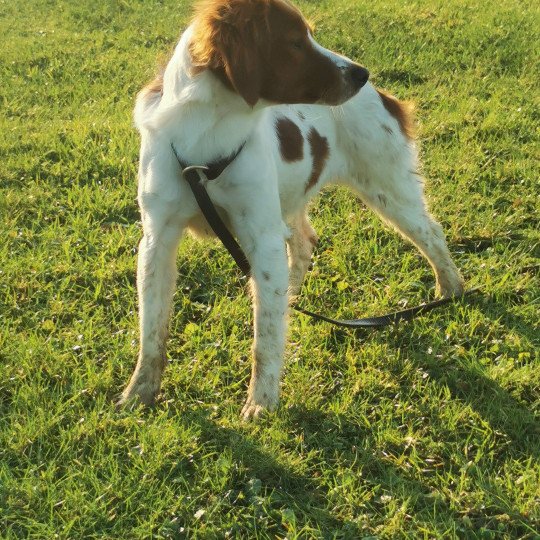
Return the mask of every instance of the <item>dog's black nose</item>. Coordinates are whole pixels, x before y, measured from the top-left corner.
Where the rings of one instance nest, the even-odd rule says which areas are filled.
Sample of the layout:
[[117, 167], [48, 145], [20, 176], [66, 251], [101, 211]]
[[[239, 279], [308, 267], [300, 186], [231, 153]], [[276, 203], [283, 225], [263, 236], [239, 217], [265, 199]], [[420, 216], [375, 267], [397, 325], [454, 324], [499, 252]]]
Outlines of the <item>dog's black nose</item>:
[[368, 70], [363, 67], [359, 66], [355, 66], [351, 68], [349, 75], [354, 85], [359, 89], [365, 85], [369, 78], [369, 74]]

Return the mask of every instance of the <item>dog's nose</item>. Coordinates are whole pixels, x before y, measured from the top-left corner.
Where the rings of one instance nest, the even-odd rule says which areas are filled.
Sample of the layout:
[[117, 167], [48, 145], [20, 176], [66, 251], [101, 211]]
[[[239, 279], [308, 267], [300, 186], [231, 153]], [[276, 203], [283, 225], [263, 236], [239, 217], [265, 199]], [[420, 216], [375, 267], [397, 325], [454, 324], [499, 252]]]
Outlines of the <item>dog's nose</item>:
[[365, 85], [369, 78], [369, 74], [368, 70], [361, 66], [354, 65], [350, 70], [349, 75], [355, 87], [359, 89]]

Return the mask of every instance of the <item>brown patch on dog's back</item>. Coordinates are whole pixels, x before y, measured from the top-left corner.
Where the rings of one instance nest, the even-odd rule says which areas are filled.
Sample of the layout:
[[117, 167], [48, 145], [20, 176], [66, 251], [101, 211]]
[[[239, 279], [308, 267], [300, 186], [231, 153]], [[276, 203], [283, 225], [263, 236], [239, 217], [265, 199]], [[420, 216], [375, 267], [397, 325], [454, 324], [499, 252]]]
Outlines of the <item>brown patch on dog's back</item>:
[[311, 154], [313, 158], [313, 162], [311, 175], [306, 185], [305, 189], [305, 193], [317, 183], [323, 170], [329, 154], [329, 145], [326, 137], [321, 136], [315, 128], [312, 127], [308, 135], [308, 141], [310, 145]]
[[414, 122], [412, 113], [413, 107], [411, 103], [399, 101], [398, 99], [383, 91], [377, 90], [378, 93], [385, 108], [391, 116], [395, 118], [399, 125], [401, 131], [408, 139], [412, 139], [414, 136]]
[[276, 122], [276, 132], [278, 137], [280, 148], [280, 152], [283, 159], [288, 162], [298, 161], [303, 158], [303, 138], [299, 127], [291, 120], [285, 117], [279, 117]]

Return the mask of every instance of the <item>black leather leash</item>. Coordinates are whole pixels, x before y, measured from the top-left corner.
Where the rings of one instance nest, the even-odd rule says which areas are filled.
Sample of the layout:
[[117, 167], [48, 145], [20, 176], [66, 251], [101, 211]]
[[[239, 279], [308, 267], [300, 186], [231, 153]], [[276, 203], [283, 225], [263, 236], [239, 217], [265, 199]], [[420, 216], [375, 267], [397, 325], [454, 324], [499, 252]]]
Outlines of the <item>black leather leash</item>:
[[[205, 166], [188, 166], [179, 156], [173, 144], [171, 143], [172, 150], [182, 169], [182, 174], [188, 183], [199, 206], [209, 225], [231, 255], [244, 275], [249, 276], [251, 272], [251, 267], [243, 251], [220, 217], [205, 188], [204, 181], [216, 179], [234, 159], [238, 156], [244, 145], [228, 157], [217, 160]], [[450, 303], [463, 296], [469, 295], [479, 291], [479, 286], [464, 292], [462, 296], [456, 296], [440, 299], [400, 311], [380, 316], [344, 320], [331, 318], [320, 314], [315, 313], [295, 305], [291, 306], [294, 310], [316, 319], [331, 323], [337, 326], [355, 329], [366, 328], [382, 328], [403, 321], [409, 321], [419, 315], [427, 312], [437, 307]]]

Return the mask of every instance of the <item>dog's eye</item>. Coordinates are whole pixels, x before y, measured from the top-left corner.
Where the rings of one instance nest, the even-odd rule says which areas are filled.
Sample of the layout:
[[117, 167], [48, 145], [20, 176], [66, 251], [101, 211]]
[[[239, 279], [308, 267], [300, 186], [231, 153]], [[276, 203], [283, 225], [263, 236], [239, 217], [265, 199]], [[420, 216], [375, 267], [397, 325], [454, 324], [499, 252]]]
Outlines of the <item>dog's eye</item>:
[[298, 50], [301, 50], [303, 47], [303, 41], [302, 39], [298, 39], [291, 42], [292, 47]]

